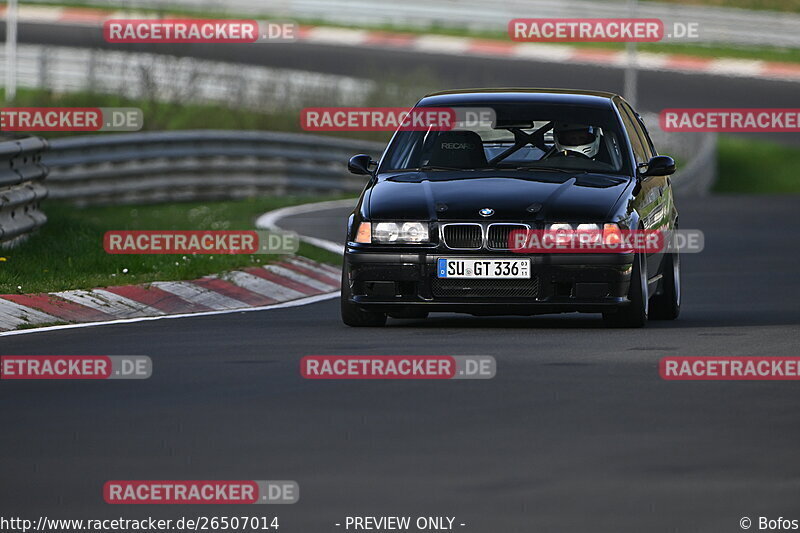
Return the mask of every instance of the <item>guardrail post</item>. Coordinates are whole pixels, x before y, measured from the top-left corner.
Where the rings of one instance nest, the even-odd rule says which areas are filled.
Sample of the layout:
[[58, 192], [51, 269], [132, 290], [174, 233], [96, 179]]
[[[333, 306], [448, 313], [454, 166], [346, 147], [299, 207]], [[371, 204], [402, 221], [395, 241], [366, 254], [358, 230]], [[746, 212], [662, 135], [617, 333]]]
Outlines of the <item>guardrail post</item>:
[[41, 47], [39, 50], [39, 54], [37, 64], [38, 75], [37, 77], [38, 89], [47, 90], [48, 86], [48, 75], [49, 63], [48, 59], [49, 53], [47, 47]]
[[41, 155], [48, 145], [45, 140], [37, 137], [28, 137], [14, 140], [0, 142], [0, 204], [0, 247], [4, 248], [13, 247], [25, 239], [30, 233], [44, 224], [47, 220], [39, 205], [47, 196], [48, 192], [44, 182], [47, 175], [47, 168], [41, 161]]

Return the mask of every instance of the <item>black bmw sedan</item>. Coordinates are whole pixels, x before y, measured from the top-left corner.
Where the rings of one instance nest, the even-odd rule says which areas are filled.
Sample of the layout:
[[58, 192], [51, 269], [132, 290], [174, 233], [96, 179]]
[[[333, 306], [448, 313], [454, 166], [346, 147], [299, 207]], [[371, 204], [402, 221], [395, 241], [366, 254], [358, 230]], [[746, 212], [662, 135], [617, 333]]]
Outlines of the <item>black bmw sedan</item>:
[[424, 97], [414, 108], [491, 110], [492, 122], [451, 129], [437, 128], [396, 131], [379, 163], [362, 154], [351, 158], [349, 170], [370, 178], [348, 223], [342, 282], [341, 315], [348, 326], [383, 326], [389, 318], [425, 318], [429, 312], [456, 312], [477, 315], [527, 315], [571, 312], [600, 313], [610, 326], [641, 327], [650, 319], [676, 319], [680, 310], [680, 265], [678, 252], [667, 249], [571, 250], [567, 253], [553, 253], [540, 249], [514, 249], [512, 235], [537, 231], [596, 235], [607, 241], [630, 231], [673, 231], [679, 222], [668, 177], [676, 170], [672, 158], [658, 154], [639, 115], [619, 95], [590, 91], [539, 89], [484, 89], [441, 92]]

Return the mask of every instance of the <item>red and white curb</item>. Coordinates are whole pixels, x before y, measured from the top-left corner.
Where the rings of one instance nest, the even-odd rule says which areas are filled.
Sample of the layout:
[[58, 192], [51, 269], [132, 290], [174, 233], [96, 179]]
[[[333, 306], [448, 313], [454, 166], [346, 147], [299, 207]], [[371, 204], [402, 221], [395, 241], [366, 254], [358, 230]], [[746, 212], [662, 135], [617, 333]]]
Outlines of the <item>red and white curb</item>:
[[[424, 35], [321, 26], [301, 26], [298, 41], [342, 46], [388, 48], [427, 53], [514, 59], [541, 62], [603, 66], [620, 68], [628, 64], [627, 53], [622, 51], [555, 44], [527, 43], [438, 35]], [[688, 55], [639, 53], [635, 64], [639, 70], [660, 71], [791, 81], [800, 81], [800, 64], [728, 58], [715, 59]], [[33, 23], [54, 23], [99, 27], [107, 20], [125, 18], [158, 18], [151, 13], [146, 14], [85, 8], [41, 6], [21, 6], [18, 11], [19, 21]], [[0, 6], [0, 14], [4, 14], [5, 7]]]
[[89, 290], [76, 290], [38, 294], [14, 294], [0, 295], [0, 332], [15, 333], [24, 331], [11, 331], [21, 327], [27, 328], [56, 323], [112, 323], [147, 318], [168, 317], [250, 310], [270, 309], [291, 302], [308, 303], [337, 295], [340, 287], [340, 269], [296, 255], [278, 263], [234, 271], [190, 281], [153, 282], [149, 284], [100, 288]]
[[[163, 281], [140, 285], [109, 287], [86, 290], [75, 290], [52, 293], [0, 295], [0, 336], [14, 335], [70, 328], [136, 322], [152, 320], [257, 311], [299, 306], [339, 297], [341, 269], [299, 256], [291, 256], [280, 262], [261, 266], [255, 266], [189, 281]], [[355, 206], [356, 199], [347, 199], [292, 206], [267, 212], [257, 219], [256, 227], [260, 229], [280, 229], [278, 222], [285, 217], [330, 209]], [[318, 238], [299, 236], [304, 241], [336, 253], [343, 254], [343, 245]]]

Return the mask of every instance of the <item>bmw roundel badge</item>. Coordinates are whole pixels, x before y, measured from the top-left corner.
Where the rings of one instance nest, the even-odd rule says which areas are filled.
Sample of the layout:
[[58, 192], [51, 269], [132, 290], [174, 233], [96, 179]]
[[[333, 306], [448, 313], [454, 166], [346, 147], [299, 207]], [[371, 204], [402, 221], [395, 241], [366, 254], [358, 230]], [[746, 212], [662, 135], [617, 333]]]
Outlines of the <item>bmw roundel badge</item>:
[[483, 208], [479, 210], [479, 214], [484, 217], [488, 217], [493, 215], [495, 212], [493, 209], [489, 208]]

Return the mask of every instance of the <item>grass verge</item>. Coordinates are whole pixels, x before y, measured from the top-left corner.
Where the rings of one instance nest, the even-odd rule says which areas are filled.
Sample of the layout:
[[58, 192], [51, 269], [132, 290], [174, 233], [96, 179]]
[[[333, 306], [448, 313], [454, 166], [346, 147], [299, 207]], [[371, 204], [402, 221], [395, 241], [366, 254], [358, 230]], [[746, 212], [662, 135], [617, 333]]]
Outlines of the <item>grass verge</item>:
[[[236, 130], [283, 131], [288, 132], [305, 133], [300, 124], [301, 109], [284, 108], [272, 112], [243, 109], [210, 103], [166, 102], [149, 99], [134, 99], [108, 94], [86, 92], [64, 93], [54, 93], [43, 89], [18, 89], [14, 103], [14, 107], [136, 107], [142, 110], [145, 118], [142, 131], [161, 131], [203, 129]], [[316, 135], [326, 135], [342, 138], [352, 138], [388, 142], [392, 132], [380, 132], [336, 131], [334, 132], [312, 132]], [[78, 135], [97, 135], [102, 133], [94, 132], [58, 132], [54, 133], [38, 132], [38, 136], [50, 138]], [[0, 90], [0, 97], [5, 93]]]
[[[241, 201], [77, 208], [67, 203], [47, 202], [45, 208], [49, 221], [41, 230], [17, 248], [0, 251], [0, 294], [48, 292], [160, 281], [195, 279], [207, 275], [244, 267], [263, 264], [282, 258], [274, 255], [109, 255], [103, 249], [103, 234], [109, 230], [234, 230], [253, 229], [255, 218], [267, 211], [285, 206], [337, 198], [283, 197], [279, 198], [257, 198]], [[339, 265], [341, 256], [302, 243], [298, 254], [319, 261]]]
[[744, 137], [721, 135], [719, 139], [718, 152], [719, 177], [712, 192], [723, 193], [765, 194], [772, 193], [800, 193], [800, 148]]

